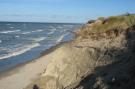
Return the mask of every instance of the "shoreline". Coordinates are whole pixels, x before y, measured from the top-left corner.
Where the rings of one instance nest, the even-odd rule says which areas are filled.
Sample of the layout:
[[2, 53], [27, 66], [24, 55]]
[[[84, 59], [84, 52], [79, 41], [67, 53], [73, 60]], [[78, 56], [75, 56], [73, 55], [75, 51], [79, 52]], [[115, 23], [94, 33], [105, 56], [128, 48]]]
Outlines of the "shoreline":
[[[73, 41], [72, 39], [71, 41], [63, 42], [61, 42], [42, 52], [40, 56], [39, 57], [25, 63], [20, 64], [16, 66], [1, 73], [0, 74], [0, 88], [5, 89], [22, 89], [26, 87], [28, 87], [26, 86], [33, 82], [33, 80], [36, 80], [43, 72], [44, 74], [44, 71], [51, 60], [51, 53], [62, 45], [66, 43], [68, 43], [72, 41]], [[18, 79], [19, 77], [19, 81]]]
[[[69, 41], [65, 42], [61, 42], [51, 47], [40, 53], [40, 55], [38, 57], [23, 63], [21, 63], [17, 65], [6, 70], [0, 72], [0, 78], [1, 80], [1, 76], [7, 74], [7, 73], [17, 69], [19, 67], [25, 66], [25, 65], [29, 63], [34, 62], [43, 56], [47, 55], [52, 52], [63, 44], [71, 42]], [[72, 41], [72, 40], [71, 39], [71, 41]]]

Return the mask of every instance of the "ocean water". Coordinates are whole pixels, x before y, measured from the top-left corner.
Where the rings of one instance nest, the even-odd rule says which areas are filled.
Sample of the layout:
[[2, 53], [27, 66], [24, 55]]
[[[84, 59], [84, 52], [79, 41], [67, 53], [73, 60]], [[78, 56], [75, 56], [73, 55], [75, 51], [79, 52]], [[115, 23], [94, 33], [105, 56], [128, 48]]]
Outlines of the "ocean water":
[[59, 42], [63, 42], [71, 40], [75, 37], [74, 36], [71, 32], [77, 30], [81, 25], [82, 24], [77, 24], [55, 23], [35, 23], [17, 22], [0, 22], [0, 72], [5, 71], [16, 66], [20, 64], [25, 63], [39, 57], [43, 51], [44, 51], [55, 45], [61, 43]]

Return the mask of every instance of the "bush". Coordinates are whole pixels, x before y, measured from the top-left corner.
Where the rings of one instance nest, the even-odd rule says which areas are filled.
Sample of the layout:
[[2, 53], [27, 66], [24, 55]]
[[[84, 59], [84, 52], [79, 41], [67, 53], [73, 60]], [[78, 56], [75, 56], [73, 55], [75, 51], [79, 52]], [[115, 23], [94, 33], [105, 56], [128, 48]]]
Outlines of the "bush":
[[99, 17], [98, 20], [104, 21], [106, 19], [103, 17]]
[[129, 27], [133, 27], [135, 24], [135, 16], [132, 15], [128, 16], [128, 17], [126, 21], [127, 26]]
[[86, 23], [90, 24], [95, 22], [95, 20], [90, 20]]

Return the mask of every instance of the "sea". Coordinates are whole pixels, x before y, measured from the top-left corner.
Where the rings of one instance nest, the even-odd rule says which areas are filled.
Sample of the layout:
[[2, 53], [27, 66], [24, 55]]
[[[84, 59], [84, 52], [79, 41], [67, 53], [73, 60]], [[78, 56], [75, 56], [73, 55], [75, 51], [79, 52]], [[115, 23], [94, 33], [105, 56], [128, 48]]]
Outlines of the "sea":
[[47, 23], [29, 22], [0, 22], [0, 73], [2, 73], [4, 71], [9, 70], [19, 65], [33, 60], [37, 58], [46, 50], [62, 42], [69, 41], [73, 39], [74, 38], [74, 34], [72, 33], [82, 26], [82, 24], [70, 23]]

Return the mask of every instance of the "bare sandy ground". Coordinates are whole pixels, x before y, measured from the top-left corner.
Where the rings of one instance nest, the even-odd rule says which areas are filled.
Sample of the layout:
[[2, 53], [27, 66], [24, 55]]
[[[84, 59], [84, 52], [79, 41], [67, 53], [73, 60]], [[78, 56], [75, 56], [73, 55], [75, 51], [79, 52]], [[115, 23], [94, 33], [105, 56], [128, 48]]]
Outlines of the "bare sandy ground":
[[8, 74], [7, 75], [8, 71], [4, 77], [3, 75], [1, 79], [0, 77], [0, 89], [23, 89], [27, 86], [34, 80], [38, 78], [45, 70], [47, 65], [51, 59], [51, 53], [47, 55], [45, 55], [39, 58], [34, 61], [28, 63], [12, 71], [11, 69], [10, 73], [12, 74]]

